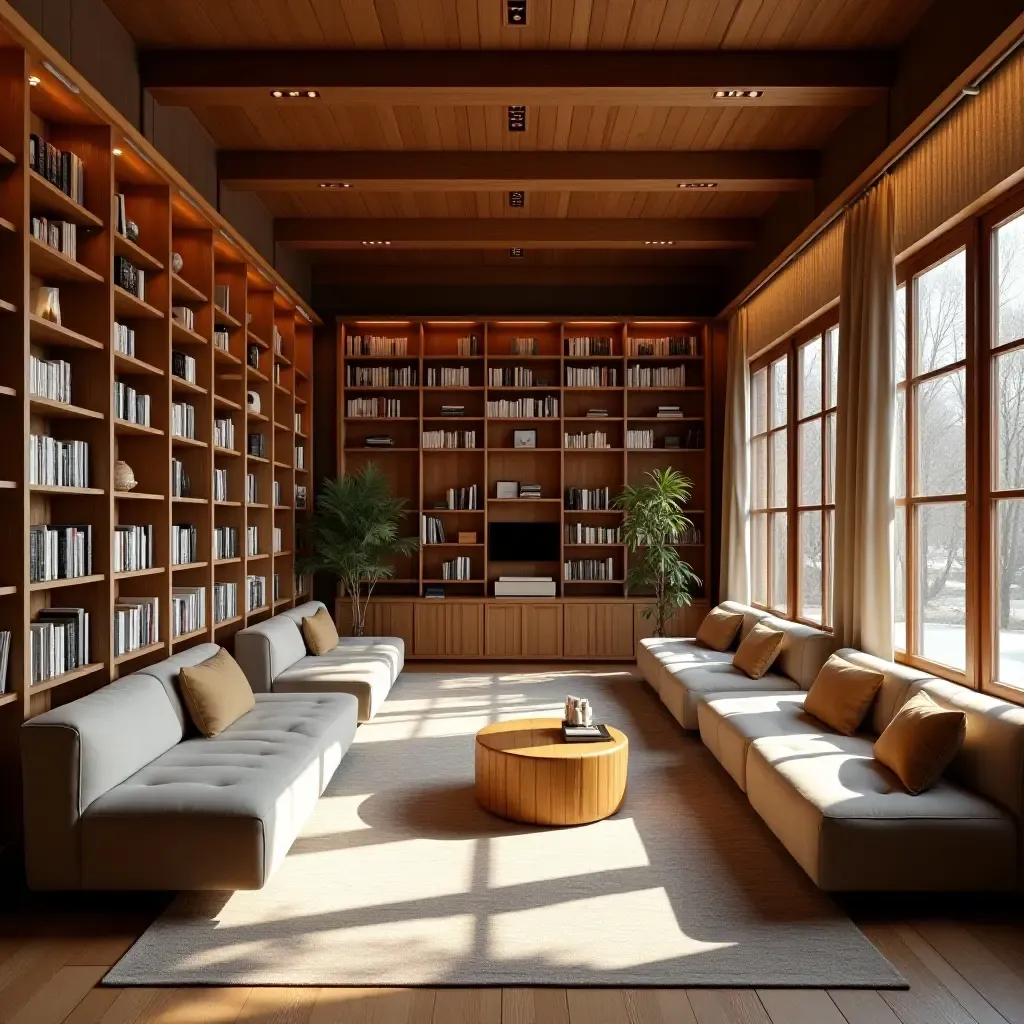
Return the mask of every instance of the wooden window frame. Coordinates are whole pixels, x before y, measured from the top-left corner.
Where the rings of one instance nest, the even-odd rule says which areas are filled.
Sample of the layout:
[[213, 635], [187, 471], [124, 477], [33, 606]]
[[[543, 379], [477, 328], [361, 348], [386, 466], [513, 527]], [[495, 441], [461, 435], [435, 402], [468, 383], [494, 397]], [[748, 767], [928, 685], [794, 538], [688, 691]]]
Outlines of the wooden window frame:
[[[975, 642], [978, 613], [976, 596], [979, 585], [979, 562], [977, 516], [978, 432], [978, 334], [977, 309], [978, 249], [974, 222], [963, 223], [896, 264], [896, 287], [906, 287], [905, 318], [905, 379], [896, 385], [897, 394], [904, 394], [905, 436], [905, 457], [904, 496], [896, 498], [895, 507], [904, 509], [905, 523], [906, 650], [895, 650], [895, 661], [972, 688], [979, 688]], [[917, 561], [918, 519], [922, 506], [945, 505], [959, 502], [965, 505], [965, 670], [930, 660], [916, 650], [923, 623], [918, 606], [919, 577]], [[940, 378], [960, 370], [965, 373], [965, 492], [937, 495], [917, 494], [917, 388], [930, 380]], [[917, 279], [963, 250], [965, 257], [965, 357], [933, 371], [916, 372], [915, 346]]]
[[979, 328], [976, 360], [978, 365], [978, 405], [984, 414], [980, 415], [979, 430], [978, 486], [979, 498], [975, 530], [978, 536], [980, 579], [977, 594], [979, 629], [978, 673], [981, 690], [1019, 704], [1024, 703], [1024, 689], [998, 680], [999, 651], [997, 538], [998, 534], [998, 506], [1001, 501], [1024, 498], [1024, 489], [999, 488], [996, 465], [998, 456], [998, 386], [996, 376], [999, 357], [1014, 351], [1024, 351], [1024, 337], [997, 345], [998, 287], [998, 270], [995, 263], [996, 232], [1000, 227], [1024, 214], [1024, 187], [1019, 187], [978, 219], [978, 281]]
[[[835, 412], [836, 406], [828, 406], [828, 384], [831, 367], [827, 338], [830, 331], [839, 327], [839, 304], [835, 301], [821, 314], [809, 323], [751, 359], [747, 367], [750, 380], [761, 370], [768, 371], [766, 431], [749, 435], [748, 443], [752, 461], [755, 441], [764, 437], [767, 451], [767, 500], [764, 508], [755, 508], [751, 500], [751, 525], [755, 516], [766, 516], [766, 603], [751, 601], [752, 606], [768, 613], [831, 632], [832, 578], [831, 557], [827, 555], [835, 510], [834, 491], [830, 501], [825, 501], [831, 471], [830, 456], [825, 440], [824, 423], [827, 415]], [[801, 582], [799, 521], [800, 511], [822, 511], [822, 542], [825, 553], [822, 585], [823, 615], [828, 621], [827, 626], [799, 615]], [[799, 425], [816, 419], [822, 420], [822, 503], [818, 505], [799, 505]], [[820, 336], [823, 345], [821, 411], [799, 420], [801, 382], [799, 361], [801, 349]], [[771, 600], [775, 581], [771, 553], [772, 535], [772, 516], [785, 514], [787, 531], [786, 600], [784, 609], [773, 606]], [[784, 431], [786, 435], [787, 473], [786, 506], [772, 505], [773, 463], [772, 435]], [[771, 366], [785, 359], [787, 375], [787, 423], [776, 427], [772, 425]], [[827, 515], [832, 512], [832, 525]]]

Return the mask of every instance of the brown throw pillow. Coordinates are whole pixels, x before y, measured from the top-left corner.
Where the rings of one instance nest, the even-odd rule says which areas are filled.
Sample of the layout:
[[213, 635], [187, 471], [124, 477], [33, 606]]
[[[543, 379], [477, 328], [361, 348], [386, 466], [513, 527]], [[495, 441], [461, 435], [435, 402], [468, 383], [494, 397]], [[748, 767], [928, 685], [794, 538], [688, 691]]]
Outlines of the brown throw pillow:
[[184, 701], [192, 719], [199, 731], [208, 737], [214, 737], [256, 706], [253, 692], [239, 665], [226, 650], [220, 649], [214, 656], [198, 665], [182, 668], [179, 674], [179, 684]]
[[326, 608], [320, 608], [314, 615], [302, 618], [302, 631], [305, 642], [311, 654], [318, 656], [333, 650], [338, 644], [339, 636], [334, 623]]
[[743, 617], [742, 613], [732, 612], [719, 606], [711, 610], [704, 618], [697, 632], [696, 637], [697, 642], [706, 647], [721, 652], [728, 651], [742, 625]]
[[758, 623], [741, 643], [733, 659], [733, 665], [753, 679], [760, 679], [774, 662], [781, 651], [785, 635], [781, 630], [777, 630], [763, 623]]
[[804, 711], [842, 734], [849, 736], [858, 732], [884, 679], [882, 672], [856, 665], [834, 653], [822, 668], [810, 688], [804, 703]]
[[907, 701], [875, 742], [873, 750], [875, 758], [895, 773], [909, 793], [916, 795], [928, 789], [936, 782], [962, 746], [966, 732], [966, 715], [960, 711], [947, 710], [935, 702], [927, 693], [920, 691]]

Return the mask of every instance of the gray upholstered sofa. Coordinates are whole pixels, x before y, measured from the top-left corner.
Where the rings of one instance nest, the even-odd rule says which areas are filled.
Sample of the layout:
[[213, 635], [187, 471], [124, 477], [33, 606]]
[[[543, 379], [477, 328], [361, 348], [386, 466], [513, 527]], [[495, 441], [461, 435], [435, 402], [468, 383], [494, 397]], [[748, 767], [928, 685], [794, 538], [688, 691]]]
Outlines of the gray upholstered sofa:
[[212, 740], [196, 734], [175, 685], [181, 666], [198, 664], [217, 652], [217, 645], [203, 644], [119, 680], [83, 698], [28, 720], [21, 729], [24, 785], [25, 856], [29, 886], [46, 890], [99, 889], [260, 889], [284, 857], [348, 749], [357, 727], [357, 700], [349, 694], [257, 694], [255, 707]]
[[256, 693], [350, 693], [357, 697], [359, 704], [359, 722], [373, 718], [404, 666], [404, 641], [399, 637], [342, 637], [334, 650], [320, 656], [309, 655], [301, 631], [302, 619], [316, 614], [325, 605], [316, 601], [303, 604], [238, 632], [235, 637], [235, 656]]
[[[817, 885], [831, 891], [923, 891], [1012, 890], [1024, 887], [1024, 708], [848, 648], [837, 652], [846, 659], [881, 672], [884, 680], [863, 732], [853, 736], [840, 735], [802, 710], [822, 652], [802, 654], [797, 667], [786, 663], [756, 682], [739, 673], [705, 667], [730, 665], [732, 656], [699, 648], [692, 640], [641, 640], [637, 656], [645, 675], [685, 727], [695, 718], [702, 740], [747, 796], [753, 808]], [[965, 745], [935, 786], [916, 796], [908, 794], [893, 774], [873, 757], [873, 742], [909, 698], [923, 688], [938, 704], [967, 714]], [[745, 613], [744, 632], [764, 613], [730, 604]], [[725, 684], [717, 693], [712, 685], [716, 677]]]

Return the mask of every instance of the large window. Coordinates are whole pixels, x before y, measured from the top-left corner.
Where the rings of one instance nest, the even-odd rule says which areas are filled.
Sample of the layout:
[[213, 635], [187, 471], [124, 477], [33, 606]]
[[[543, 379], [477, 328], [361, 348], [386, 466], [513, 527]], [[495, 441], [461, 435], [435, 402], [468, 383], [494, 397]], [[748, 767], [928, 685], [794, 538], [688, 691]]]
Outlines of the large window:
[[897, 510], [895, 528], [896, 595], [894, 644], [912, 659], [943, 666], [959, 677], [966, 673], [969, 594], [967, 509], [968, 453], [968, 378], [967, 251], [962, 248], [922, 267], [926, 257], [902, 268], [903, 281], [897, 295], [896, 367], [897, 393], [895, 434]]
[[751, 575], [753, 604], [779, 614], [826, 626], [831, 624], [831, 594], [834, 517], [834, 463], [838, 365], [837, 311], [827, 316], [751, 363]]
[[991, 569], [990, 615], [993, 646], [991, 677], [997, 682], [1024, 689], [1024, 213], [1019, 213], [994, 227], [991, 233], [992, 312], [989, 387], [991, 465], [988, 507], [991, 526], [991, 548], [988, 562]]

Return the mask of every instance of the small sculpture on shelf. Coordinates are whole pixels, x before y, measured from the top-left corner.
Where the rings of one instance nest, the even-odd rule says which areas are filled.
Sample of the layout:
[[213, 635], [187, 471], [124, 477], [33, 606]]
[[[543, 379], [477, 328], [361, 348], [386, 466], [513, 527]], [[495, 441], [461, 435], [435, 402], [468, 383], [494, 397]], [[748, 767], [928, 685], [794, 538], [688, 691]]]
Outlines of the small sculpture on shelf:
[[57, 287], [41, 286], [33, 290], [31, 300], [32, 312], [39, 318], [50, 321], [58, 325], [61, 325], [61, 314], [59, 292]]
[[125, 227], [125, 235], [128, 241], [135, 243], [138, 240], [140, 231], [138, 224], [132, 220], [128, 220]]
[[593, 726], [592, 706], [587, 698], [580, 698], [570, 695], [566, 697], [563, 722], [567, 725], [584, 726]]
[[172, 252], [171, 257], [171, 266], [173, 273], [180, 274], [183, 267], [183, 259], [180, 254], [176, 252]]
[[127, 463], [122, 460], [117, 460], [114, 469], [114, 487], [116, 491], [123, 492], [131, 491], [138, 485], [133, 470]]

